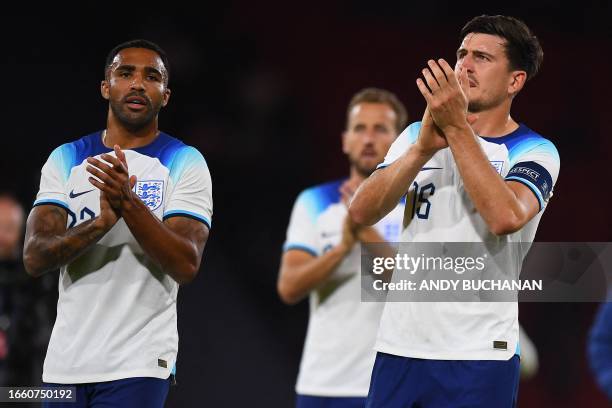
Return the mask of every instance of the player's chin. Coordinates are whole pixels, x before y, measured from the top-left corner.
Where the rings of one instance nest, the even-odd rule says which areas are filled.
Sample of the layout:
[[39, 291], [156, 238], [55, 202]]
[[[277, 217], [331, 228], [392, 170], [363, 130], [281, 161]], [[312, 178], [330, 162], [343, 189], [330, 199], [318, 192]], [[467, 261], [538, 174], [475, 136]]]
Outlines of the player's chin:
[[143, 127], [153, 120], [149, 110], [148, 112], [132, 112], [128, 111], [123, 113], [120, 118], [120, 121], [124, 123], [128, 128], [133, 129], [139, 129]]
[[357, 170], [361, 173], [365, 175], [369, 175], [375, 171], [377, 166], [382, 160], [372, 158], [372, 159], [367, 158], [369, 159], [362, 159], [358, 161], [357, 166]]

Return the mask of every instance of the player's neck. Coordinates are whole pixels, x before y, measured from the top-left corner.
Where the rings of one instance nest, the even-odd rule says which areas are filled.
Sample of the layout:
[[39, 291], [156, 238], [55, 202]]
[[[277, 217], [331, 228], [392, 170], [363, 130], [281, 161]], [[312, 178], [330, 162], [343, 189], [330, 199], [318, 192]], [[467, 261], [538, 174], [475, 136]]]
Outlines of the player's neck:
[[103, 143], [106, 147], [113, 148], [114, 145], [118, 145], [123, 149], [131, 149], [145, 146], [154, 141], [159, 134], [156, 118], [149, 124], [141, 129], [135, 131], [126, 128], [116, 121], [110, 118], [107, 122], [107, 128], [103, 133]]
[[518, 128], [518, 123], [513, 120], [509, 113], [509, 109], [504, 106], [499, 106], [499, 107], [485, 111], [474, 113], [477, 117], [476, 121], [471, 126], [475, 133], [480, 136], [491, 137], [502, 137], [512, 132]]
[[349, 182], [355, 182], [357, 186], [358, 185], [362, 183], [360, 182], [363, 182], [367, 176], [362, 174], [353, 166], [351, 166], [349, 178]]

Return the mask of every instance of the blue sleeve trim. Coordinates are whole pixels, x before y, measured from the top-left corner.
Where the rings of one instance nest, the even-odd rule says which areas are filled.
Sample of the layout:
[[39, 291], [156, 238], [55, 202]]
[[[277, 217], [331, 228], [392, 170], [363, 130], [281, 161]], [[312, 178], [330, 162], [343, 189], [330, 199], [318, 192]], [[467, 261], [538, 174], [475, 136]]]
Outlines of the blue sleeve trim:
[[537, 212], [541, 211], [544, 205], [539, 189], [532, 183], [522, 178], [513, 176], [511, 177], [506, 177], [505, 180], [508, 181], [516, 181], [521, 183], [525, 185], [533, 192], [537, 199], [539, 204], [539, 211]]
[[300, 250], [308, 253], [318, 258], [318, 254], [316, 250], [306, 245], [300, 244], [295, 244], [289, 243], [284, 245], [283, 251], [285, 252], [289, 250]]
[[519, 356], [519, 357], [521, 356], [521, 352], [520, 341], [517, 341], [517, 343], [515, 351], [515, 355]]
[[49, 199], [42, 199], [34, 202], [33, 206], [48, 205], [53, 205], [58, 206], [67, 210], [69, 210], [69, 208], [68, 204], [59, 200]]
[[389, 166], [388, 164], [383, 163], [379, 164], [376, 168], [376, 170], [385, 168]]
[[177, 216], [181, 216], [194, 219], [203, 223], [211, 230], [211, 221], [206, 217], [196, 213], [184, 210], [173, 210], [168, 212], [163, 215], [163, 220], [173, 217]]

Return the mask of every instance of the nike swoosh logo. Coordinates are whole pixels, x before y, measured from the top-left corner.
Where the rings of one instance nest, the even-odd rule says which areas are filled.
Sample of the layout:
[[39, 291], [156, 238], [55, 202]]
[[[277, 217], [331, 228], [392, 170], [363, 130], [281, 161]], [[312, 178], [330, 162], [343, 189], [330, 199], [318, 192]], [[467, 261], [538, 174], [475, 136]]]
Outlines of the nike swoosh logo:
[[70, 199], [71, 198], [75, 198], [84, 194], [88, 193], [92, 191], [94, 191], [94, 189], [86, 191], [85, 191], [77, 193], [76, 192], [75, 194], [73, 189], [69, 194]]
[[443, 168], [440, 167], [424, 167], [421, 169], [422, 171], [426, 170], [441, 169]]

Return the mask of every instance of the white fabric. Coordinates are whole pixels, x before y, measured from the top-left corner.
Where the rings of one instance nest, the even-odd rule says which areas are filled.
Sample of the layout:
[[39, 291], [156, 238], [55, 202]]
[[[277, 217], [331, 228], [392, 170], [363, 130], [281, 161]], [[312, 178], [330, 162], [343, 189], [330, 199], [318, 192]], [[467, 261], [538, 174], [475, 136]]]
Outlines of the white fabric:
[[[460, 360], [508, 360], [516, 353], [518, 340], [518, 305], [514, 302], [389, 302], [385, 305], [375, 347], [377, 351], [414, 358]], [[407, 227], [402, 233], [401, 242], [484, 242], [491, 251], [499, 250], [512, 243], [525, 243], [510, 246], [510, 254], [505, 271], [514, 279], [518, 279], [523, 260], [535, 235], [538, 225], [550, 195], [543, 196], [540, 191], [533, 192], [544, 207], [527, 225], [515, 233], [499, 237], [490, 233], [484, 221], [477, 211], [464, 188], [462, 179], [450, 150], [446, 148], [437, 152], [418, 174], [408, 193], [406, 201]], [[504, 179], [513, 166], [533, 161], [545, 169], [555, 183], [559, 172], [559, 156], [553, 144], [522, 125], [516, 131], [502, 138], [478, 138], [481, 147], [500, 175]], [[389, 166], [409, 148], [417, 139], [420, 126], [418, 122], [408, 127], [395, 141], [381, 167]], [[507, 350], [501, 350], [493, 347], [493, 341], [507, 341]]]
[[[313, 291], [310, 296], [310, 316], [296, 388], [297, 394], [334, 397], [367, 397], [375, 355], [373, 348], [383, 303], [361, 303], [360, 246], [356, 245], [332, 274], [328, 281], [338, 284], [331, 293]], [[342, 226], [347, 214], [346, 206], [340, 201], [339, 189], [341, 182], [335, 182], [307, 189], [299, 196], [295, 204], [288, 229], [285, 250], [295, 249], [304, 250], [318, 256], [339, 243], [342, 236]], [[404, 205], [400, 204], [386, 217], [377, 224], [376, 228], [387, 241], [395, 242], [399, 239]]]
[[[176, 305], [178, 284], [150, 261], [122, 219], [91, 249], [60, 270], [57, 315], [43, 368], [43, 382], [70, 384], [108, 381], [132, 377], [146, 377], [167, 378], [176, 363], [178, 344]], [[165, 134], [161, 134], [152, 144], [144, 148], [125, 151], [130, 174], [135, 174], [140, 181], [135, 190], [160, 221], [164, 213], [183, 214], [210, 224], [212, 213], [211, 178], [204, 158], [196, 150]], [[50, 156], [42, 171], [41, 184], [35, 205], [60, 205], [68, 210], [68, 227], [76, 226], [99, 214], [99, 191], [87, 181], [86, 158], [110, 151], [100, 143], [100, 134], [96, 133], [59, 147]]]

